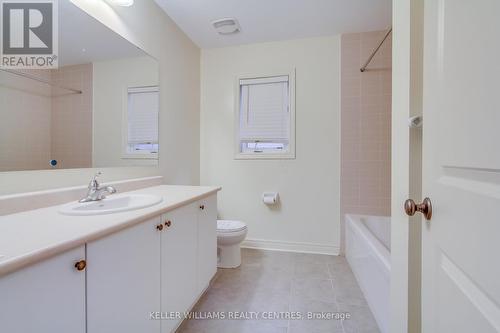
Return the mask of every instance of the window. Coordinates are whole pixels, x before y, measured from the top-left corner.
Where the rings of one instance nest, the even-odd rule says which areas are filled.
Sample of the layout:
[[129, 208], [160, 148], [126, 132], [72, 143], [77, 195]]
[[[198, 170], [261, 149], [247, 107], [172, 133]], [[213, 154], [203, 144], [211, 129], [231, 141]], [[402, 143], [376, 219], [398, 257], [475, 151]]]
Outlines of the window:
[[294, 145], [294, 77], [293, 72], [286, 75], [282, 75], [262, 77], [240, 78], [237, 84], [238, 90], [236, 107], [237, 117], [237, 141], [236, 158], [295, 158]]
[[159, 90], [157, 86], [149, 87], [136, 87], [127, 89], [126, 129], [124, 127], [125, 136], [124, 140], [125, 146], [125, 158], [151, 158], [156, 159], [158, 155], [158, 128], [159, 106]]

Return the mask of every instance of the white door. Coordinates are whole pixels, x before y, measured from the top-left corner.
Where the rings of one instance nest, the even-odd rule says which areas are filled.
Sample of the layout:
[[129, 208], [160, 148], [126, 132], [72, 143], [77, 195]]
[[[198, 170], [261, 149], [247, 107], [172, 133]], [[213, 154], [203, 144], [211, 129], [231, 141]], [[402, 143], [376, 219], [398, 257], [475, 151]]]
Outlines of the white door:
[[215, 194], [198, 202], [199, 209], [198, 220], [198, 294], [200, 294], [206, 289], [217, 270], [217, 195]]
[[161, 222], [160, 216], [87, 244], [87, 333], [109, 333], [113, 332], [128, 333], [160, 333], [160, 321], [150, 319], [150, 312], [160, 311], [160, 231], [156, 228]]
[[424, 95], [423, 194], [431, 198], [434, 208], [432, 220], [424, 223], [422, 230], [422, 333], [500, 332], [500, 84], [500, 0], [426, 0], [424, 22]]
[[85, 333], [85, 271], [83, 265], [79, 271], [74, 265], [85, 259], [85, 248], [82, 246], [10, 274], [0, 277], [0, 332], [17, 333], [51, 333], [60, 332]]
[[[164, 318], [161, 322], [161, 333], [173, 332], [180, 322], [182, 316], [193, 304], [198, 296], [197, 291], [197, 216], [199, 208], [197, 202], [189, 205], [178, 208], [168, 213], [163, 216], [163, 223], [165, 227], [161, 233], [161, 312], [168, 314], [168, 318]], [[180, 315], [178, 319], [173, 313], [179, 313]]]

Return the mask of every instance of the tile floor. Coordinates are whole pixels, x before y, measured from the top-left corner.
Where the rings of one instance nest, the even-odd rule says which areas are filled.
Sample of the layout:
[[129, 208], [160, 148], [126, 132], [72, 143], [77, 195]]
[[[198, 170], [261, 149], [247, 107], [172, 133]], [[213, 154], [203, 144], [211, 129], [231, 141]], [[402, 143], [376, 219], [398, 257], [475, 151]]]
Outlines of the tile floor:
[[[192, 319], [184, 322], [177, 332], [182, 333], [297, 333], [365, 333], [380, 332], [359, 287], [344, 257], [283, 252], [242, 249], [242, 265], [236, 269], [219, 269], [212, 285], [193, 310], [201, 314], [218, 312], [228, 317], [230, 313], [244, 313], [248, 316], [259, 316], [259, 319], [220, 320], [214, 319]], [[351, 319], [341, 320], [334, 319], [326, 320], [299, 320], [283, 318], [276, 319], [262, 318], [268, 312], [300, 313], [305, 317], [308, 312], [349, 313]], [[255, 311], [259, 314], [250, 314]]]

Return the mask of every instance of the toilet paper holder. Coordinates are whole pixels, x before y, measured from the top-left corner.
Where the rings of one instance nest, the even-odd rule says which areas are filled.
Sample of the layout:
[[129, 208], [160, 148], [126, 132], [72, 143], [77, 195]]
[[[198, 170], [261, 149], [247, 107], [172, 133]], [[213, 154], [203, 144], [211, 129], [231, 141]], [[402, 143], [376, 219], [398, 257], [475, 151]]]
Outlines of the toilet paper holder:
[[278, 204], [279, 198], [279, 193], [277, 192], [264, 192], [262, 195], [262, 202], [267, 205], [273, 205]]

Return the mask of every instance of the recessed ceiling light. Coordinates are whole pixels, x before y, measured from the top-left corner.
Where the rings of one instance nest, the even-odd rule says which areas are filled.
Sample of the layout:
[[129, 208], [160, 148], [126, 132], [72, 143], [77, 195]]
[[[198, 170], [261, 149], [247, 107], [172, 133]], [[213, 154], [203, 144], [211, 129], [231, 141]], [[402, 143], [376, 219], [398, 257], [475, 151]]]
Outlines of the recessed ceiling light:
[[227, 35], [234, 34], [240, 32], [241, 29], [239, 24], [237, 20], [233, 18], [222, 18], [224, 19], [219, 19], [212, 22], [212, 24], [218, 33], [222, 35]]
[[108, 0], [111, 4], [119, 6], [123, 6], [125, 7], [132, 6], [134, 4], [134, 0]]

